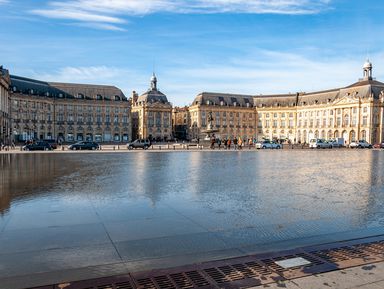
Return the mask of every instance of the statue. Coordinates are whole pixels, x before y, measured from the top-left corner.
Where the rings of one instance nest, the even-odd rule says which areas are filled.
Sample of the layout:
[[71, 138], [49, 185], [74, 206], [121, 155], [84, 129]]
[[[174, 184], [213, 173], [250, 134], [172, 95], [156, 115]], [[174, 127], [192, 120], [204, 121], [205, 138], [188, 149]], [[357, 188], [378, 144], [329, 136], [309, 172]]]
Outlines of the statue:
[[208, 130], [212, 130], [213, 128], [213, 120], [214, 120], [212, 115], [212, 111], [211, 111], [209, 112], [208, 113]]

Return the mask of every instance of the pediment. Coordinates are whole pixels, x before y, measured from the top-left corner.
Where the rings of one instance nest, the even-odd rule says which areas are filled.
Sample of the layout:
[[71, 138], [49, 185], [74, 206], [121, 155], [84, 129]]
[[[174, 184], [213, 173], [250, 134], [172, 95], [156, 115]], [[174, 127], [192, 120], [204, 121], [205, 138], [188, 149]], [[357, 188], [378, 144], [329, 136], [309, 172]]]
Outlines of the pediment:
[[346, 104], [346, 105], [350, 104], [354, 104], [359, 102], [359, 98], [351, 95], [346, 95], [342, 97], [337, 99], [332, 103], [335, 105], [341, 105]]

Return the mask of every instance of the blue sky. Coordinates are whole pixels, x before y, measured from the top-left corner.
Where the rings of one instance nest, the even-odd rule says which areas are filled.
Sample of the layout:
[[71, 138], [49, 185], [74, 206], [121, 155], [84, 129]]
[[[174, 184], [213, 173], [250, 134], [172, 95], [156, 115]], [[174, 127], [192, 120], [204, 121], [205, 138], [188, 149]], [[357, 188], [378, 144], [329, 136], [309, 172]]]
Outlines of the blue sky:
[[263, 94], [318, 90], [344, 86], [352, 83], [362, 76], [362, 66], [367, 56], [374, 64], [374, 77], [384, 81], [384, 19], [382, 15], [384, 5], [382, 1], [366, 0], [252, 0], [119, 0], [0, 0], [1, 23], [0, 28], [0, 62], [14, 74], [43, 80], [117, 85], [129, 97], [133, 89], [142, 93], [148, 88], [153, 68], [157, 74], [159, 87], [174, 105], [188, 105], [199, 92], [206, 91], [252, 94]]

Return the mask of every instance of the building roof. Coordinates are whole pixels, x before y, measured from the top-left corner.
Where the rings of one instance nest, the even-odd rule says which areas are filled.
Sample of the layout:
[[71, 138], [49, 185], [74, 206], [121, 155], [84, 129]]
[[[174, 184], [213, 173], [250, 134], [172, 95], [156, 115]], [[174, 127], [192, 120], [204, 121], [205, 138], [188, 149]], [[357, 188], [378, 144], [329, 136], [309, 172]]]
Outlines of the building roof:
[[48, 82], [12, 75], [11, 76], [11, 87], [13, 93], [17, 93], [35, 95], [56, 98], [79, 98], [80, 95], [83, 99], [116, 100], [126, 100], [126, 98], [121, 90], [114, 86], [103, 85], [83, 84], [64, 83]]
[[156, 89], [149, 89], [148, 91], [139, 96], [137, 102], [153, 102], [168, 103], [167, 96], [160, 91]]
[[249, 95], [234, 94], [218, 93], [208, 92], [204, 92], [197, 95], [192, 104], [193, 105], [198, 105], [196, 104], [205, 105], [215, 105], [234, 106], [236, 103], [236, 106], [249, 107], [253, 107], [254, 103], [253, 96]]

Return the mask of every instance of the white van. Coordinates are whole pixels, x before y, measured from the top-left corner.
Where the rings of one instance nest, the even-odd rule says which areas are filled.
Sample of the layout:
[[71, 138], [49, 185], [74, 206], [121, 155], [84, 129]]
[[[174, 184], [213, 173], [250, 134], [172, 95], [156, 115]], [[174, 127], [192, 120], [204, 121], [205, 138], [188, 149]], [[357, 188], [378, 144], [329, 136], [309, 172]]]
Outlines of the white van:
[[311, 139], [309, 143], [309, 148], [319, 148], [317, 149], [324, 148], [332, 148], [332, 144], [328, 143], [326, 140], [322, 139]]

